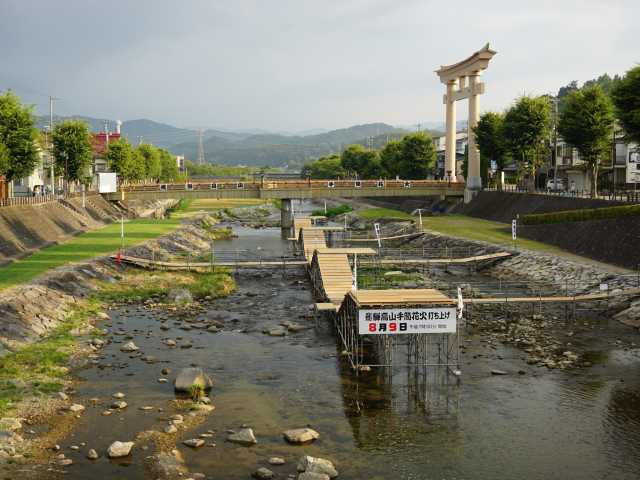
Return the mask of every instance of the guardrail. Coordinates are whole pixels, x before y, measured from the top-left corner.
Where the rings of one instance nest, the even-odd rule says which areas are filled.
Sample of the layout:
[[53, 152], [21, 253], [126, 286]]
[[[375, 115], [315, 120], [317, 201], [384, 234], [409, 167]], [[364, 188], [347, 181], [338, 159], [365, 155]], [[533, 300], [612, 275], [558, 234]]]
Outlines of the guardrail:
[[[0, 199], [0, 207], [2, 207], [32, 205], [37, 205], [55, 202], [66, 199], [77, 198], [82, 197], [82, 192], [71, 192], [73, 193], [61, 194], [50, 194], [31, 196], [25, 196], [11, 197], [4, 199]], [[98, 194], [94, 191], [89, 191], [85, 192], [86, 196]]]
[[[592, 199], [590, 190], [562, 190], [540, 189], [529, 190], [526, 186], [507, 184], [501, 188], [493, 187], [485, 187], [483, 191], [499, 191], [515, 193], [524, 193], [569, 198], [579, 198]], [[610, 201], [614, 201], [626, 203], [640, 203], [640, 190], [618, 190], [614, 191], [600, 191], [595, 199]]]

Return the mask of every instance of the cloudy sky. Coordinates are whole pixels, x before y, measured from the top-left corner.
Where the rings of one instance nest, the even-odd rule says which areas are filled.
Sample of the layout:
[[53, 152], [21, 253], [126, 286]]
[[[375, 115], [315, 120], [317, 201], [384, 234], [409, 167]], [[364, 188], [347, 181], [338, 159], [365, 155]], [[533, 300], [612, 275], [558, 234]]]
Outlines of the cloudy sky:
[[[433, 71], [441, 65], [457, 62], [489, 42], [498, 53], [483, 77], [488, 87], [481, 101], [481, 109], [502, 109], [521, 93], [539, 94], [552, 91], [574, 79], [584, 81], [605, 72], [621, 73], [640, 62], [637, 25], [640, 18], [639, 0], [517, 0], [496, 1], [364, 0], [0, 0], [0, 91], [11, 88], [40, 111], [48, 112], [48, 94], [61, 98], [56, 107], [59, 113], [123, 119], [148, 118], [180, 126], [222, 127], [227, 129], [254, 128], [295, 131], [317, 128], [335, 128], [378, 121], [401, 125], [443, 120], [442, 87]], [[459, 116], [467, 110], [460, 104]]]

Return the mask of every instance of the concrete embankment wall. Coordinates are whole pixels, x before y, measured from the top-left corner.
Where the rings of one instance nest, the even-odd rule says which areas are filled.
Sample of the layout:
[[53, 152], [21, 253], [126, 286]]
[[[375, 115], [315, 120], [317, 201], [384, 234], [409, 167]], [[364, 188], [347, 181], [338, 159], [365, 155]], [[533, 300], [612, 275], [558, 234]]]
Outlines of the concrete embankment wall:
[[523, 225], [519, 227], [520, 236], [554, 245], [578, 255], [588, 257], [603, 262], [621, 266], [625, 268], [637, 270], [640, 266], [640, 216], [553, 224]]
[[85, 198], [84, 208], [80, 197], [35, 205], [0, 207], [0, 265], [28, 254], [33, 251], [64, 240], [69, 237], [84, 231], [94, 229], [121, 218], [122, 215], [129, 216], [150, 216], [159, 210], [164, 211], [176, 201], [170, 200], [151, 205], [142, 205], [131, 208], [126, 205], [119, 206], [106, 201], [99, 195], [90, 195]]
[[[519, 225], [518, 233], [522, 237], [557, 246], [576, 255], [585, 256], [599, 261], [632, 269], [637, 268], [640, 263], [640, 251], [637, 247], [640, 237], [640, 217], [626, 217], [622, 218], [551, 224], [529, 225]], [[470, 203], [456, 208], [456, 212], [474, 217], [506, 223], [510, 223], [518, 214], [522, 215], [616, 206], [622, 203], [599, 200], [504, 192], [482, 192]]]
[[462, 203], [457, 206], [454, 213], [505, 223], [509, 223], [519, 215], [546, 213], [571, 210], [606, 207], [621, 205], [621, 203], [599, 200], [522, 193], [508, 192], [482, 191], [469, 204]]

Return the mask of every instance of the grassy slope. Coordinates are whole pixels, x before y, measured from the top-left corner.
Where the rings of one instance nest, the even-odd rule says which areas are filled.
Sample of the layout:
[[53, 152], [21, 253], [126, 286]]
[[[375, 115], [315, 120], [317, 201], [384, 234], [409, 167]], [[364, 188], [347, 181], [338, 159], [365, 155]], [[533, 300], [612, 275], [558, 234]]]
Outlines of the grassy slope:
[[370, 220], [383, 218], [388, 219], [412, 220], [416, 219], [408, 213], [401, 211], [392, 209], [384, 208], [370, 208], [368, 209], [361, 209], [356, 212], [361, 218]]
[[[452, 236], [504, 245], [513, 246], [511, 231], [511, 225], [459, 215], [442, 215], [444, 216], [423, 217], [423, 225], [426, 230], [431, 230]], [[553, 253], [563, 253], [564, 251], [554, 246], [531, 240], [521, 238], [517, 240], [517, 247], [522, 248]]]
[[[85, 232], [60, 244], [45, 248], [21, 260], [16, 261], [0, 270], [0, 289], [28, 281], [50, 269], [70, 263], [83, 261], [112, 252], [117, 251], [121, 244], [121, 227], [119, 223], [114, 223], [93, 231]], [[147, 219], [137, 219], [125, 223], [124, 227], [125, 235], [125, 246], [131, 246], [170, 232], [176, 228], [180, 222], [176, 219], [159, 220]]]
[[[45, 248], [21, 260], [16, 261], [0, 269], [0, 290], [8, 287], [27, 282], [39, 275], [51, 269], [75, 262], [79, 262], [117, 251], [121, 245], [120, 231], [121, 227], [119, 223], [114, 223], [93, 231], [85, 232], [60, 244]], [[200, 210], [211, 211], [218, 209], [254, 205], [265, 203], [261, 200], [224, 200], [207, 199], [188, 202], [183, 202], [173, 210], [171, 218], [163, 220], [149, 219], [137, 219], [125, 222], [125, 246], [132, 246], [171, 232], [180, 225], [180, 219]]]

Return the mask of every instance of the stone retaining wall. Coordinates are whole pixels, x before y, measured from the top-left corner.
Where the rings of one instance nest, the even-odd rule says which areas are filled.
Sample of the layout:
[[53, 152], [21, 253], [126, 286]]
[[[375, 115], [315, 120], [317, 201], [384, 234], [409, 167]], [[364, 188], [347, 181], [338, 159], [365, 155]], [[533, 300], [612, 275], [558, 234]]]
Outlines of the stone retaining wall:
[[469, 204], [459, 204], [454, 212], [475, 217], [509, 224], [517, 215], [534, 214], [591, 208], [607, 207], [626, 204], [604, 200], [555, 196], [551, 195], [533, 194], [511, 192], [481, 191]]

